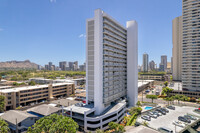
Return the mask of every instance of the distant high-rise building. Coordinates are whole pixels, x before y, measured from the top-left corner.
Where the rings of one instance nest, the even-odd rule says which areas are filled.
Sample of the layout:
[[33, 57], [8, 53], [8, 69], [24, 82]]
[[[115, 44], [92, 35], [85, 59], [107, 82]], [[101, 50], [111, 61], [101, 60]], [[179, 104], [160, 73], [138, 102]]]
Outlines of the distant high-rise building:
[[49, 65], [45, 65], [45, 70], [49, 70]]
[[172, 57], [173, 55], [172, 62], [173, 60], [172, 72], [173, 80], [181, 80], [182, 72], [182, 31], [183, 33], [182, 28], [183, 28], [182, 26], [183, 20], [181, 15], [180, 17], [176, 17], [172, 22], [172, 31], [173, 37], [172, 35], [173, 42]]
[[137, 65], [137, 21], [127, 21], [127, 29], [111, 17], [101, 10], [97, 9], [93, 18], [87, 20], [87, 31], [86, 29], [87, 37], [87, 69], [86, 73], [87, 81], [86, 79], [87, 102], [94, 102], [95, 114], [99, 115], [108, 107], [110, 106], [112, 102], [117, 102], [119, 99], [127, 97], [130, 106], [134, 106], [137, 101], [137, 95], [138, 91], [137, 88], [138, 84], [137, 79], [138, 74]]
[[149, 64], [150, 71], [151, 70], [155, 70], [155, 62], [152, 60]]
[[73, 65], [73, 70], [76, 71], [78, 70], [78, 61], [75, 61]]
[[59, 68], [63, 71], [65, 71], [67, 66], [67, 62], [65, 61], [61, 62], [59, 62]]
[[149, 65], [148, 67], [149, 61], [149, 57], [147, 53], [144, 53], [143, 56], [143, 70], [144, 72], [148, 72], [148, 69]]
[[69, 70], [72, 71], [73, 71], [74, 66], [74, 62], [68, 62]]
[[162, 55], [161, 58], [161, 65], [164, 65], [164, 71], [168, 70], [167, 69], [167, 56], [166, 55]]
[[53, 63], [51, 62], [49, 62], [49, 70], [52, 70], [52, 67]]
[[86, 71], [86, 63], [82, 64], [84, 65], [79, 65], [79, 71]]
[[183, 90], [194, 91], [200, 91], [200, 25], [200, 12], [200, 1], [198, 0], [183, 0], [182, 10], [183, 22], [183, 29], [182, 49], [182, 88]]

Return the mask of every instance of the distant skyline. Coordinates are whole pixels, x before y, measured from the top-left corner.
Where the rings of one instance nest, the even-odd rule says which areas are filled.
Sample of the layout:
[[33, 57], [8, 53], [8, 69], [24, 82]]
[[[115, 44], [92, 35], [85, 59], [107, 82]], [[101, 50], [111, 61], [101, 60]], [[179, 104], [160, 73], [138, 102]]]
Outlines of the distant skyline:
[[138, 23], [138, 64], [142, 65], [142, 55], [146, 52], [149, 56], [149, 61], [154, 60], [158, 65], [160, 62], [161, 55], [167, 55], [168, 62], [170, 62], [172, 54], [172, 21], [174, 18], [182, 15], [182, 0], [169, 0], [165, 1], [157, 0], [125, 0], [127, 1], [119, 0], [103, 0], [99, 1], [95, 0], [36, 0], [29, 1], [25, 0], [14, 0], [10, 1], [6, 0], [0, 0], [0, 46], [1, 50], [0, 55], [0, 61], [20, 60], [24, 60], [28, 59], [32, 62], [42, 65], [46, 64], [50, 61], [57, 65], [59, 61], [79, 61], [79, 65], [85, 63], [85, 39], [86, 19], [94, 16], [94, 9], [100, 8], [124, 25], [126, 20], [136, 20]]

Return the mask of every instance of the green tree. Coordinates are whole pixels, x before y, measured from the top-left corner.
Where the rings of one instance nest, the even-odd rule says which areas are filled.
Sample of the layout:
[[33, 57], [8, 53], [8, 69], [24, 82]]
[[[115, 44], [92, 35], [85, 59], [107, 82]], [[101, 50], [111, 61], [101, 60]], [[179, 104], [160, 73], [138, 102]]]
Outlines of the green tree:
[[98, 130], [97, 128], [96, 133], [104, 133], [104, 131], [99, 129]]
[[126, 126], [133, 126], [135, 124], [137, 117], [138, 114], [136, 112], [135, 115], [134, 113], [126, 124]]
[[168, 85], [168, 81], [165, 81], [164, 84], [166, 88]]
[[38, 120], [33, 126], [28, 128], [28, 133], [42, 133], [40, 132], [49, 133], [76, 133], [76, 132], [78, 128], [78, 124], [72, 119], [68, 117], [56, 114], [53, 114], [49, 116], [46, 116]]
[[163, 89], [162, 87], [162, 94], [166, 94], [168, 98], [170, 92], [172, 92], [174, 90], [168, 87], [164, 87]]
[[3, 112], [4, 111], [5, 103], [5, 96], [0, 95], [0, 112]]
[[121, 125], [114, 122], [110, 122], [108, 125], [111, 130], [114, 130], [114, 133], [124, 133], [125, 131], [124, 126]]
[[174, 100], [174, 97], [167, 97], [163, 99], [166, 100], [168, 102], [168, 106], [170, 102]]
[[181, 100], [180, 95], [175, 95], [174, 98], [176, 100], [178, 100], [178, 105], [180, 100], [180, 98]]
[[34, 86], [36, 85], [35, 81], [31, 81], [30, 80], [29, 85]]
[[4, 121], [4, 120], [0, 118], [0, 133], [8, 133], [9, 131], [8, 123]]
[[129, 111], [130, 114], [133, 115], [136, 113], [139, 114], [141, 114], [142, 108], [140, 107], [132, 107]]
[[139, 101], [135, 104], [139, 107], [141, 106], [141, 102]]
[[158, 98], [157, 97], [156, 95], [146, 95], [147, 100], [148, 99], [152, 99], [152, 104], [153, 102], [153, 100]]
[[172, 74], [171, 76], [170, 74], [170, 80], [172, 83], [173, 78]]

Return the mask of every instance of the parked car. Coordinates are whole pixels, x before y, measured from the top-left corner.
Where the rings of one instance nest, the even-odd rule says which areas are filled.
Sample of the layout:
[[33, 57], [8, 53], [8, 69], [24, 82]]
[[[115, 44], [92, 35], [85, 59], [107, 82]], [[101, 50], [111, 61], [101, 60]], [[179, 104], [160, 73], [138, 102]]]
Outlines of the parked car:
[[173, 130], [170, 129], [166, 127], [161, 127], [157, 129], [159, 130], [157, 131], [160, 131], [162, 133], [173, 133]]
[[200, 113], [200, 109], [195, 109], [194, 111], [198, 112], [199, 113]]
[[141, 118], [148, 121], [151, 121], [151, 117], [146, 115], [143, 115]]
[[160, 116], [162, 116], [162, 113], [158, 111], [153, 111], [156, 113]]
[[197, 120], [197, 118], [193, 116], [189, 115], [184, 115], [185, 118], [192, 120]]
[[153, 112], [148, 112], [148, 114], [147, 115], [153, 118], [157, 118], [157, 114], [156, 116]]
[[179, 121], [173, 121], [173, 124], [177, 126], [182, 127], [182, 128], [185, 127], [185, 124]]
[[166, 112], [165, 111], [160, 109], [157, 109], [155, 110], [159, 112], [163, 114], [161, 115], [166, 115]]
[[169, 110], [165, 108], [161, 108], [161, 110], [166, 111], [164, 112], [169, 113]]
[[157, 113], [159, 112], [153, 111], [155, 112], [151, 112], [158, 117], [161, 115]]
[[182, 116], [179, 116], [178, 119], [179, 120], [184, 122], [191, 123], [191, 120], [186, 118]]
[[169, 106], [166, 108], [173, 110], [175, 110], [175, 107], [173, 106]]

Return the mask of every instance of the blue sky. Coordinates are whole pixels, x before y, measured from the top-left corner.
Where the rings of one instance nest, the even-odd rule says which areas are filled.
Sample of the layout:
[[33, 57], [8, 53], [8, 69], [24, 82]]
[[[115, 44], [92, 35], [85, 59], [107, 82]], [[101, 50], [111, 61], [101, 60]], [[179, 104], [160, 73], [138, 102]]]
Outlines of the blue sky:
[[43, 65], [50, 61], [57, 65], [59, 61], [73, 61], [78, 60], [81, 65], [85, 60], [85, 38], [81, 35], [86, 33], [85, 32], [86, 19], [93, 17], [95, 9], [100, 8], [110, 15], [125, 26], [127, 20], [136, 20], [138, 23], [138, 56], [139, 64], [142, 64], [142, 54], [145, 52], [149, 54], [149, 60], [154, 60], [158, 65], [160, 62], [160, 55], [167, 55], [169, 62], [172, 54], [172, 20], [182, 14], [182, 0], [0, 0], [0, 61], [17, 60], [24, 60], [28, 59], [36, 63]]

